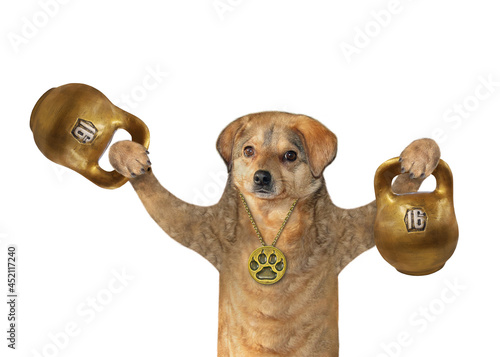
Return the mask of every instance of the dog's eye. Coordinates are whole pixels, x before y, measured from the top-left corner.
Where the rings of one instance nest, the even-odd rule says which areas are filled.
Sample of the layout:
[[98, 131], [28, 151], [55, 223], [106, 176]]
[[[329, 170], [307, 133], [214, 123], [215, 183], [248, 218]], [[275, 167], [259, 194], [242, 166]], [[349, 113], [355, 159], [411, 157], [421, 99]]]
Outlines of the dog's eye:
[[250, 157], [254, 155], [255, 153], [254, 148], [250, 146], [248, 146], [244, 148], [244, 154], [246, 157]]
[[284, 158], [286, 159], [284, 160], [291, 161], [295, 161], [297, 158], [297, 153], [293, 151], [290, 151], [286, 152]]

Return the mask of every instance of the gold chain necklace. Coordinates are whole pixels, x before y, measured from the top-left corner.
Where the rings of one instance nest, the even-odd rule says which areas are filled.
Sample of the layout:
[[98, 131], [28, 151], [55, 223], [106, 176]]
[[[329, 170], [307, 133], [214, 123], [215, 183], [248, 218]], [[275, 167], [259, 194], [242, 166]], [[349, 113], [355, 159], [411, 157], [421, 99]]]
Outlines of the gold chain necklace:
[[297, 203], [298, 199], [294, 201], [273, 242], [271, 246], [267, 246], [255, 222], [244, 197], [240, 192], [239, 194], [252, 225], [262, 245], [262, 246], [253, 251], [248, 260], [248, 267], [250, 274], [255, 281], [262, 284], [273, 284], [279, 281], [285, 273], [286, 269], [286, 260], [284, 254], [279, 249], [275, 247], [276, 243], [282, 232]]

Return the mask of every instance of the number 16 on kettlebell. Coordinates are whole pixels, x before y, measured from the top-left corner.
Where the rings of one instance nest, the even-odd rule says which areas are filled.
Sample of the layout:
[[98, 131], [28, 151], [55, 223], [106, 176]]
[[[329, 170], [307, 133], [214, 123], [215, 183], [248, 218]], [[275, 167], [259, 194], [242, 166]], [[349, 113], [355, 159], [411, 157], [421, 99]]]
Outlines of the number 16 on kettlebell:
[[398, 158], [394, 158], [387, 161], [378, 168], [375, 177], [375, 187], [377, 211], [374, 229], [375, 243], [382, 257], [400, 272], [411, 275], [425, 275], [433, 273], [441, 269], [454, 252], [458, 241], [458, 228], [453, 205], [453, 180], [451, 170], [445, 162], [441, 159], [433, 174], [436, 179], [436, 189], [432, 192], [416, 192], [405, 194], [397, 194], [392, 191], [392, 179], [400, 173], [400, 163]]

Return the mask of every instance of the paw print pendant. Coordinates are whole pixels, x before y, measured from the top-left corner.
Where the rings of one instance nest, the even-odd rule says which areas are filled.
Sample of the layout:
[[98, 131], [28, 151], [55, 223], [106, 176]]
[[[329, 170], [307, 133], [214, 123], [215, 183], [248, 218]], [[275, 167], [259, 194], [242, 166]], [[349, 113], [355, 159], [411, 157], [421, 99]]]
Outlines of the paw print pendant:
[[261, 284], [265, 284], [267, 285], [276, 283], [282, 278], [286, 270], [286, 260], [284, 255], [280, 250], [273, 246], [263, 246], [254, 250], [250, 256], [248, 263], [248, 267], [250, 274], [254, 280]]

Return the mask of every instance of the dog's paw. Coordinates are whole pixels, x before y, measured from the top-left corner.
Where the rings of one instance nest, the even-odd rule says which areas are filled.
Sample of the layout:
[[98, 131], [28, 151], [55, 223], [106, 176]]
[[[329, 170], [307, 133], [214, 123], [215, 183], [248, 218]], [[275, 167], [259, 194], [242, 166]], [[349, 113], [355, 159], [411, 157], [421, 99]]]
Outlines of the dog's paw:
[[115, 170], [127, 178], [133, 178], [142, 175], [151, 170], [151, 163], [148, 157], [149, 153], [144, 146], [132, 141], [119, 141], [112, 145], [109, 151], [109, 161]]
[[401, 168], [401, 173], [409, 173], [410, 178], [426, 178], [432, 173], [438, 164], [440, 157], [440, 151], [439, 147], [435, 141], [431, 139], [420, 139], [414, 141], [404, 149], [400, 156]]

